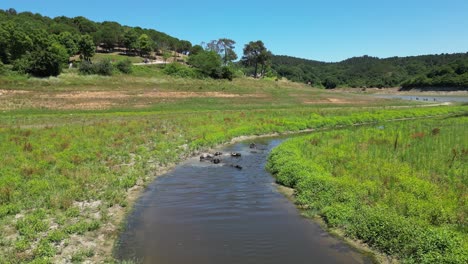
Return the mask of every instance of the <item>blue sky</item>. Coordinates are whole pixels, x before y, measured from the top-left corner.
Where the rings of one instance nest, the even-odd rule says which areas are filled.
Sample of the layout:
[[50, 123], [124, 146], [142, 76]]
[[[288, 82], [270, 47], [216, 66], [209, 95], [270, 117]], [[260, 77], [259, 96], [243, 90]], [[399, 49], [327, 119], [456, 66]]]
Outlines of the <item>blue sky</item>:
[[237, 41], [237, 52], [241, 53], [244, 45], [253, 40], [262, 40], [274, 54], [293, 56], [324, 61], [338, 61], [355, 56], [368, 55], [381, 57], [404, 56], [441, 53], [468, 52], [468, 0], [462, 0], [308, 0], [266, 1], [260, 0], [208, 1], [168, 0], [163, 1], [151, 0], [122, 1], [90, 0], [67, 1], [63, 0], [0, 0], [0, 9], [14, 8], [18, 11], [29, 11], [52, 17], [63, 15], [72, 17], [81, 15], [95, 21], [116, 21], [124, 25], [137, 26], [156, 29], [181, 39], [185, 39], [197, 44], [224, 37]]

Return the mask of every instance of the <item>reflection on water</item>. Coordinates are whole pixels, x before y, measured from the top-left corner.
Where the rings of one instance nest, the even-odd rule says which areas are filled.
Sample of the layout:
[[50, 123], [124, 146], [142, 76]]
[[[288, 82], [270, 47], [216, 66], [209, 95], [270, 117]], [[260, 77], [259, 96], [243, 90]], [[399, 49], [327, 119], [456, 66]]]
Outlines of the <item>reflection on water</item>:
[[[228, 153], [232, 151], [240, 152], [243, 156], [238, 158], [223, 155], [223, 164], [202, 163], [196, 158], [187, 161], [178, 166], [171, 172], [152, 183], [136, 204], [133, 212], [129, 217], [125, 230], [121, 235], [116, 257], [123, 259], [132, 259], [144, 263], [267, 263], [366, 263], [371, 261], [340, 241], [330, 236], [316, 224], [300, 216], [295, 206], [277, 191], [273, 178], [264, 170], [267, 155], [270, 149], [280, 143], [280, 139], [264, 139], [259, 142], [258, 147], [253, 154], [247, 143], [241, 143], [225, 148], [223, 152]], [[243, 166], [241, 171], [226, 164], [238, 164]]]

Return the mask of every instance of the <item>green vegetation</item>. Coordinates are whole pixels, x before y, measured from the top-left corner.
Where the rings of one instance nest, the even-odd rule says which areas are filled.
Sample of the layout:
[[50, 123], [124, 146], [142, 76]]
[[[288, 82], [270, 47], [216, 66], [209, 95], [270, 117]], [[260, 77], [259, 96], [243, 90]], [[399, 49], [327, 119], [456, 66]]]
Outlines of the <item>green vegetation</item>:
[[295, 188], [297, 197], [297, 203], [312, 215], [318, 214], [324, 218], [329, 227], [343, 229], [346, 236], [363, 241], [375, 249], [400, 259], [405, 263], [464, 263], [468, 261], [467, 211], [468, 173], [468, 142], [465, 135], [468, 122], [465, 112], [462, 116], [420, 121], [409, 121], [397, 123], [384, 123], [370, 127], [350, 128], [342, 130], [316, 133], [289, 140], [272, 151], [267, 166], [280, 184]]
[[423, 73], [414, 78], [407, 81], [402, 84], [402, 90], [409, 90], [413, 88], [423, 88], [423, 90], [429, 90], [433, 89], [438, 90], [449, 90], [452, 88], [458, 88], [461, 90], [465, 89], [466, 91], [468, 88], [468, 60], [460, 61], [462, 60], [458, 60], [449, 64], [437, 67], [433, 67], [432, 69], [425, 73]]
[[[244, 66], [249, 67], [253, 67], [254, 70], [252, 74], [254, 78], [258, 78], [260, 76], [265, 76], [267, 68], [267, 63], [270, 59], [272, 57], [272, 53], [269, 51], [267, 49], [262, 41], [258, 40], [259, 41], [252, 41], [245, 45], [243, 51], [244, 55], [242, 58], [241, 62]], [[260, 64], [261, 66], [260, 72], [259, 74], [258, 67]], [[247, 70], [246, 72], [248, 72], [248, 68]]]
[[[123, 55], [134, 63], [141, 62], [143, 58], [162, 59], [166, 62], [185, 62], [186, 58], [180, 54], [191, 54], [188, 63], [198, 71], [197, 76], [227, 79], [231, 80], [238, 75], [233, 68], [240, 69], [246, 76], [275, 78], [285, 77], [293, 81], [311, 84], [316, 87], [332, 89], [338, 87], [364, 88], [369, 87], [401, 87], [408, 89], [416, 88], [426, 90], [442, 89], [449, 90], [466, 90], [468, 86], [468, 55], [463, 53], [380, 59], [367, 56], [352, 58], [336, 63], [328, 63], [283, 56], [273, 56], [261, 40], [252, 41], [245, 45], [240, 62], [234, 62], [239, 56], [234, 52], [236, 41], [224, 37], [206, 44], [194, 46], [188, 41], [178, 39], [152, 29], [123, 26], [116, 22], [107, 21], [100, 23], [91, 21], [83, 17], [68, 18], [63, 16], [51, 18], [28, 12], [17, 13], [14, 9], [0, 11], [0, 61], [4, 64], [11, 64], [14, 71], [38, 77], [58, 76], [70, 58], [94, 62], [109, 59], [114, 62], [122, 60]], [[109, 75], [109, 71], [93, 71], [98, 74]], [[186, 76], [189, 71], [183, 71], [179, 76]], [[131, 71], [120, 70], [125, 74]]]
[[[238, 111], [235, 106], [207, 98], [186, 100], [158, 110], [90, 112], [54, 112], [30, 111], [0, 116], [0, 140], [5, 143], [0, 146], [3, 165], [0, 169], [0, 228], [3, 234], [0, 258], [15, 262], [27, 262], [39, 259], [60, 262], [67, 245], [75, 243], [77, 238], [94, 240], [93, 233], [104, 233], [106, 241], [113, 241], [117, 230], [108, 231], [109, 222], [117, 226], [123, 217], [109, 216], [110, 212], [126, 207], [131, 201], [129, 196], [134, 186], [143, 186], [153, 179], [152, 173], [157, 169], [179, 161], [188, 154], [226, 142], [236, 136], [301, 130], [309, 128], [329, 128], [356, 123], [371, 122], [399, 118], [454, 114], [466, 112], [466, 107], [446, 107], [394, 110], [375, 110], [365, 111], [354, 108], [345, 109], [308, 107], [277, 108], [264, 105], [261, 110], [255, 106], [241, 105]], [[73, 258], [77, 261], [87, 255], [81, 250], [74, 253]], [[97, 247], [93, 252], [93, 257], [106, 255]], [[207, 105], [215, 103], [211, 111]]]
[[192, 46], [190, 42], [180, 40], [163, 33], [150, 29], [135, 28], [121, 25], [115, 22], [106, 21], [101, 23], [94, 22], [82, 17], [68, 18], [63, 16], [51, 18], [28, 12], [17, 13], [14, 9], [0, 10], [0, 61], [4, 64], [14, 65], [13, 70], [39, 77], [57, 76], [62, 72], [62, 68], [68, 63], [70, 57], [77, 55], [84, 61], [91, 61], [96, 51], [108, 53], [117, 50], [126, 55], [140, 55], [148, 56], [151, 52], [160, 53], [162, 49], [168, 49], [182, 53], [187, 53]]
[[[417, 57], [401, 61], [390, 75], [386, 67], [396, 62], [365, 57], [362, 61], [356, 58], [337, 64], [312, 63], [302, 60], [292, 74], [287, 73], [297, 59], [286, 58], [287, 67], [281, 68], [272, 56], [261, 40], [245, 45], [242, 61], [236, 64], [235, 41], [223, 38], [201, 46], [182, 41], [155, 30], [123, 26], [115, 22], [94, 22], [82, 17], [69, 18], [63, 17], [50, 18], [28, 12], [18, 13], [11, 9], [0, 13], [0, 169], [0, 263], [34, 263], [100, 261], [112, 262], [111, 249], [126, 209], [136, 198], [139, 192], [161, 169], [172, 165], [191, 154], [226, 142], [238, 136], [299, 131], [306, 129], [333, 128], [398, 119], [466, 115], [466, 106], [417, 108], [415, 103], [390, 101], [351, 94], [337, 94], [277, 78], [277, 73], [300, 82], [311, 80], [314, 85], [330, 88], [337, 86], [378, 86], [382, 78], [390, 78], [383, 85], [396, 84], [422, 73], [434, 79], [447, 75], [465, 78], [466, 70], [458, 60], [465, 60], [465, 54], [435, 56]], [[356, 222], [363, 224], [347, 230], [350, 236], [364, 240], [382, 251], [415, 261], [444, 260], [463, 260], [466, 239], [460, 233], [465, 232], [466, 202], [461, 194], [466, 190], [466, 179], [458, 180], [461, 159], [466, 159], [466, 141], [445, 157], [432, 161], [442, 172], [448, 169], [438, 164], [449, 159], [451, 175], [446, 179], [435, 173], [429, 173], [437, 182], [425, 183], [423, 178], [414, 181], [417, 197], [410, 196], [412, 187], [397, 174], [387, 179], [385, 184], [404, 182], [401, 189], [382, 194], [373, 182], [355, 189], [343, 183], [349, 189], [338, 207], [332, 207], [333, 196], [326, 190], [337, 190], [324, 182], [326, 203], [311, 207], [321, 212], [331, 224], [341, 227]], [[413, 226], [409, 217], [417, 222], [414, 233], [402, 233], [424, 242], [420, 248], [401, 248], [387, 245], [404, 238], [383, 237], [375, 242], [364, 234], [375, 233], [381, 219], [407, 232]], [[406, 156], [432, 149], [421, 149], [396, 157], [406, 148], [403, 130], [393, 143], [392, 159], [381, 165], [385, 169], [393, 163], [400, 165]], [[420, 140], [442, 139], [438, 149], [454, 145], [456, 135], [445, 141], [445, 130], [440, 126], [440, 132], [419, 136]], [[170, 62], [184, 61], [161, 65], [132, 66], [144, 58], [154, 59], [155, 54]], [[373, 194], [368, 200], [376, 203], [377, 207], [353, 207], [363, 194]], [[70, 58], [80, 57], [77, 68], [64, 69]], [[417, 200], [438, 198], [435, 209], [428, 210], [428, 204]], [[393, 210], [382, 211], [393, 204], [402, 203], [406, 211]], [[301, 182], [299, 178], [290, 181], [282, 176], [283, 183], [295, 186]], [[398, 197], [400, 193], [416, 202], [417, 208]], [[311, 199], [304, 187], [304, 196], [299, 196], [304, 205]], [[382, 136], [394, 139], [395, 134], [383, 129]], [[432, 72], [433, 66], [443, 67], [449, 63], [450, 68]], [[311, 162], [304, 160], [304, 165], [294, 167], [307, 169]], [[264, 79], [241, 78], [244, 74]], [[418, 173], [426, 173], [420, 167], [414, 167]], [[355, 217], [370, 217], [367, 222]], [[379, 175], [370, 170], [368, 177]], [[340, 139], [331, 135], [330, 142]], [[349, 198], [353, 206], [344, 203]], [[447, 256], [441, 256], [445, 252], [454, 253]], [[343, 159], [341, 151], [335, 155]]]
[[293, 81], [308, 83], [316, 87], [323, 87], [327, 88], [344, 87], [360, 88], [373, 87], [398, 87], [402, 86], [407, 89], [414, 88], [418, 88], [426, 90], [443, 88], [450, 89], [464, 90], [468, 89], [468, 77], [466, 69], [468, 62], [468, 53], [454, 54], [429, 55], [409, 57], [395, 57], [383, 59], [367, 56], [351, 58], [337, 63], [329, 63], [303, 59], [286, 56], [273, 56], [272, 61], [272, 69], [280, 76], [285, 77]]

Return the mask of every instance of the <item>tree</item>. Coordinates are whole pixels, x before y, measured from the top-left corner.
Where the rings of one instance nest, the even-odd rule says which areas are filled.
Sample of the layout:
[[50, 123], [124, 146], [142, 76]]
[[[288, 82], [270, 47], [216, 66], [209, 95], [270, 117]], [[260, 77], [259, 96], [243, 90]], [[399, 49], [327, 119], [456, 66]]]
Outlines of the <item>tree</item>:
[[95, 45], [93, 39], [90, 35], [83, 35], [80, 39], [80, 40], [78, 44], [80, 54], [84, 60], [89, 61], [92, 56], [94, 56], [95, 52]]
[[325, 88], [328, 89], [333, 89], [337, 87], [338, 80], [335, 79], [337, 78], [331, 77], [328, 78], [327, 77], [323, 83], [322, 83]]
[[102, 24], [99, 31], [96, 34], [96, 41], [99, 45], [100, 44], [102, 43], [105, 49], [112, 51], [116, 45], [118, 45], [123, 39], [122, 29], [120, 24], [116, 22], [110, 22], [106, 21], [102, 23]]
[[201, 45], [196, 45], [194, 46], [190, 49], [189, 54], [190, 56], [195, 55], [205, 50], [203, 48]]
[[7, 11], [8, 14], [11, 15], [17, 15], [17, 11], [13, 8], [9, 8]]
[[223, 52], [219, 42], [218, 40], [213, 40], [208, 43], [204, 43], [205, 49], [205, 50], [210, 51], [212, 51], [218, 54], [219, 54]]
[[64, 47], [66, 48], [67, 52], [69, 57], [73, 56], [78, 53], [79, 50], [77, 37], [68, 32], [65, 31], [60, 33], [57, 38], [58, 42]]
[[51, 43], [50, 47], [46, 49], [38, 49], [26, 55], [20, 59], [18, 64], [23, 69], [16, 69], [25, 72], [37, 77], [42, 77], [57, 76], [61, 73], [64, 62], [68, 61], [68, 55], [66, 50], [63, 46], [58, 43]]
[[138, 45], [141, 55], [147, 55], [153, 50], [154, 46], [154, 42], [148, 35], [144, 34], [142, 34], [138, 39]]
[[238, 58], [237, 55], [234, 50], [235, 46], [234, 46], [236, 42], [233, 40], [225, 38], [223, 38], [218, 40], [218, 46], [221, 47], [222, 52], [224, 53], [222, 56], [223, 61], [224, 65], [227, 65], [228, 63], [233, 61], [237, 59]]
[[261, 75], [264, 77], [267, 66], [271, 60], [272, 56], [273, 56], [271, 52], [265, 49], [266, 50], [262, 50], [258, 58], [259, 63], [262, 65], [261, 71]]
[[9, 63], [18, 59], [29, 51], [33, 50], [33, 39], [25, 32], [21, 26], [12, 22], [8, 22], [0, 25], [0, 59], [5, 63]]
[[184, 54], [188, 54], [192, 47], [192, 45], [189, 41], [183, 40], [181, 41], [180, 41], [177, 47], [177, 52]]
[[78, 17], [73, 18], [73, 24], [77, 27], [81, 34], [91, 34], [97, 31], [97, 28], [95, 23], [85, 18], [85, 17], [80, 16]]
[[265, 44], [261, 41], [259, 40], [254, 42], [252, 41], [245, 45], [243, 52], [244, 54], [242, 60], [245, 65], [254, 66], [254, 77], [257, 78], [258, 76], [258, 65], [261, 64], [261, 65], [265, 65], [265, 64], [269, 58], [271, 53], [270, 54], [264, 45]]
[[138, 48], [138, 34], [136, 30], [134, 29], [129, 29], [124, 35], [123, 39], [124, 45], [127, 50], [127, 52], [129, 51], [133, 51]]
[[217, 78], [221, 77], [222, 72], [221, 71], [221, 58], [216, 52], [212, 51], [202, 51], [194, 55], [191, 55], [188, 60], [188, 63], [199, 70], [203, 75], [209, 76], [213, 78]]
[[235, 41], [226, 38], [222, 38], [218, 40], [212, 40], [211, 42], [204, 44], [207, 51], [213, 51], [220, 55], [222, 59], [224, 65], [226, 65], [230, 62], [236, 59], [237, 59], [237, 55], [234, 50], [235, 46], [234, 48]]

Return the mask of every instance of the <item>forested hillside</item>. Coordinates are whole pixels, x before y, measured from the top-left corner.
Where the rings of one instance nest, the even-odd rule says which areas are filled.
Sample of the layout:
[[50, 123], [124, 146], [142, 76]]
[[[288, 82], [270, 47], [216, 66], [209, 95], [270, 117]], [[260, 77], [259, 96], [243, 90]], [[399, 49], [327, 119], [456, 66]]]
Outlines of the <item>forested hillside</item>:
[[342, 87], [362, 88], [369, 87], [403, 87], [403, 89], [419, 88], [424, 89], [447, 89], [468, 90], [468, 53], [454, 54], [429, 55], [409, 57], [395, 57], [383, 59], [367, 56], [351, 58], [337, 63], [328, 63], [285, 56], [273, 56], [272, 61], [272, 67], [280, 76], [285, 77], [291, 80], [305, 83], [309, 82], [314, 86], [329, 88]]
[[142, 55], [146, 55], [154, 51], [161, 52], [166, 50], [177, 51], [181, 53], [187, 52], [193, 45], [188, 41], [184, 41], [155, 30], [136, 27], [123, 26], [116, 22], [94, 22], [82, 16], [71, 18], [63, 16], [52, 18], [29, 12], [18, 13], [13, 9], [0, 10], [0, 73], [3, 68], [2, 64], [12, 64], [14, 70], [31, 74], [39, 77], [43, 76], [58, 75], [63, 64], [68, 62], [69, 57], [79, 54], [85, 60], [93, 56], [95, 51], [108, 52], [118, 49], [127, 53]]

